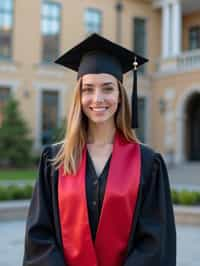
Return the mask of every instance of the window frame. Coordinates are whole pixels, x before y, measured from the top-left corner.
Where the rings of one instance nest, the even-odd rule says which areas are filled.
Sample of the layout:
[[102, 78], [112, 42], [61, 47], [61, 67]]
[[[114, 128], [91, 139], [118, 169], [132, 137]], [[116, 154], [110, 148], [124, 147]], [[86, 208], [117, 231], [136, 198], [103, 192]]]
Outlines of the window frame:
[[[11, 38], [9, 50], [9, 55], [7, 56], [3, 56], [5, 55], [0, 54], [0, 60], [5, 60], [9, 61], [12, 60], [13, 56], [13, 36], [14, 32], [15, 18], [15, 14], [14, 9], [15, 11], [15, 0], [11, 0], [12, 4], [12, 9], [11, 9], [9, 14], [11, 15], [12, 21], [10, 33]], [[0, 14], [6, 14], [2, 12], [4, 12], [6, 11], [0, 8]], [[6, 12], [8, 15], [8, 11]]]
[[[86, 31], [87, 36], [88, 35], [92, 33], [95, 33], [102, 34], [103, 22], [103, 13], [101, 9], [92, 7], [87, 7], [86, 9], [85, 7], [84, 14], [84, 23]], [[92, 12], [98, 14], [100, 19], [99, 26], [99, 30], [97, 31], [88, 31], [88, 25], [86, 17], [87, 12]]]
[[[46, 4], [56, 6], [59, 8], [59, 13], [60, 15], [57, 21], [58, 23], [59, 21], [59, 26], [58, 43], [58, 47], [57, 54], [53, 55], [55, 56], [55, 59], [59, 56], [61, 48], [61, 43], [62, 25], [62, 3], [61, 3], [54, 1], [44, 0], [43, 2], [42, 0], [41, 11], [41, 19], [40, 23], [41, 27], [41, 52], [40, 59], [42, 64], [51, 64], [53, 60], [53, 58], [48, 60], [45, 60], [44, 56], [44, 52], [43, 33], [43, 28], [42, 26], [44, 17], [43, 12], [43, 4]], [[46, 19], [46, 16], [45, 17]]]
[[[188, 43], [189, 41], [188, 46], [189, 50], [191, 50], [200, 49], [200, 25], [194, 25], [190, 27], [188, 33]], [[190, 38], [193, 36], [190, 36], [194, 33], [195, 33], [197, 37], [195, 40], [197, 45], [195, 48], [194, 47], [193, 49], [191, 44], [194, 42], [194, 38]]]
[[[133, 51], [137, 54], [139, 54], [144, 57], [147, 57], [148, 51], [148, 36], [147, 25], [147, 21], [148, 21], [146, 17], [138, 16], [134, 16], [132, 20], [132, 45]], [[139, 20], [144, 22], [144, 34], [145, 38], [144, 43], [144, 49], [145, 51], [141, 53], [141, 52], [136, 50], [135, 46], [136, 42], [136, 23], [137, 19], [139, 22]], [[146, 65], [144, 65], [139, 68], [138, 69], [139, 74], [144, 75], [148, 72], [147, 71]]]
[[[52, 93], [53, 97], [56, 96], [56, 117], [57, 115], [55, 122], [56, 123], [55, 127], [56, 129], [59, 125], [59, 108], [60, 96], [60, 92], [57, 90], [53, 90], [43, 89], [41, 95], [41, 144], [43, 145], [47, 145], [51, 143], [43, 143], [43, 136], [44, 132], [47, 132], [47, 130], [44, 130], [44, 123], [45, 125], [44, 116], [44, 112], [45, 104], [49, 105], [48, 104], [48, 101], [45, 102], [45, 96], [49, 97], [50, 94], [50, 97]], [[53, 127], [50, 129], [51, 133], [52, 133], [54, 129], [54, 127]]]

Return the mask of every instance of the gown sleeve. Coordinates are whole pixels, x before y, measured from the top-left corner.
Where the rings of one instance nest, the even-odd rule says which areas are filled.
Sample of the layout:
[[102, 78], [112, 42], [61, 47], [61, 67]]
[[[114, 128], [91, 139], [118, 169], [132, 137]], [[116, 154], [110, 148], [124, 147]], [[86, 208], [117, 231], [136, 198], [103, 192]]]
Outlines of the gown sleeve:
[[45, 148], [41, 156], [39, 167], [38, 176], [33, 193], [28, 215], [27, 220], [25, 238], [24, 256], [23, 261], [23, 266], [66, 266], [61, 250], [56, 243], [55, 236], [55, 232], [53, 222], [53, 216], [51, 200], [50, 185], [50, 166], [47, 160], [48, 148]]
[[173, 209], [172, 205], [168, 175], [165, 163], [161, 155], [157, 153], [154, 156], [152, 170], [145, 182], [145, 186], [142, 191], [141, 208], [139, 209], [138, 220], [136, 224], [134, 247], [127, 258], [124, 266], [176, 266], [176, 232]]

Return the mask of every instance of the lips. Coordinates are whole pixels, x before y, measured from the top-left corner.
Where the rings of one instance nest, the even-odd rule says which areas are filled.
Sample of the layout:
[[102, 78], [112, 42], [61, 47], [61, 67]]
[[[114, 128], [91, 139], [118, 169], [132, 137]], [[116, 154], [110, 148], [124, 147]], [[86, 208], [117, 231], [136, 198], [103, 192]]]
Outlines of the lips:
[[102, 112], [107, 110], [109, 108], [107, 107], [90, 107], [91, 110], [97, 112]]

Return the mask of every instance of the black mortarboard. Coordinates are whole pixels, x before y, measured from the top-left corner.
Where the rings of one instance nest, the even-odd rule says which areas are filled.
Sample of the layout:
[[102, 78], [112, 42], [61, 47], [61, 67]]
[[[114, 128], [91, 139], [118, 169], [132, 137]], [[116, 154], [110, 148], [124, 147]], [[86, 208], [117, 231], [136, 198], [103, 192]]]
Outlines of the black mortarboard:
[[77, 79], [85, 74], [100, 73], [106, 73], [115, 76], [118, 80], [123, 81], [123, 74], [133, 69], [134, 75], [133, 89], [132, 96], [132, 128], [138, 128], [137, 91], [137, 68], [148, 61], [148, 60], [123, 47], [104, 38], [98, 34], [94, 33], [77, 45], [65, 53], [54, 62], [63, 66], [71, 69], [78, 72]]

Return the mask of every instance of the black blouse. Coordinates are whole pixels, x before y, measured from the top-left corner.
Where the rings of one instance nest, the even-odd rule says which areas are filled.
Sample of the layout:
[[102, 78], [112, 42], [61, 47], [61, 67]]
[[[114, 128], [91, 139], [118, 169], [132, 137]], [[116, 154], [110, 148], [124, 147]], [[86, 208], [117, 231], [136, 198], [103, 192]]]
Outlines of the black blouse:
[[98, 177], [92, 160], [92, 159], [87, 149], [86, 173], [86, 188], [87, 200], [88, 212], [89, 220], [91, 231], [93, 242], [95, 239], [98, 225], [102, 206], [104, 196], [105, 192], [106, 183], [109, 169], [110, 161], [112, 156], [111, 154], [105, 165], [100, 175]]

